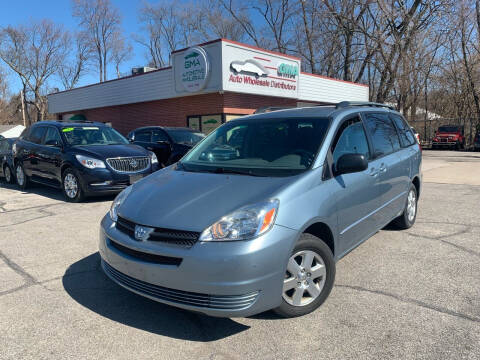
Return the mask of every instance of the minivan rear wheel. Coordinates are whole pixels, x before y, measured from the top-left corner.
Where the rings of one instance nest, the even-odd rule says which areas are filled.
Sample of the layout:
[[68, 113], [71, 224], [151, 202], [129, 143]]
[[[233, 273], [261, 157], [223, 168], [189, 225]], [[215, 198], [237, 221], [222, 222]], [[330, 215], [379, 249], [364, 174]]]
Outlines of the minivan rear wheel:
[[274, 312], [283, 317], [295, 317], [307, 314], [315, 310], [326, 300], [332, 289], [335, 277], [335, 263], [332, 252], [328, 246], [320, 239], [310, 234], [302, 234], [291, 254], [288, 261], [286, 270], [282, 292], [282, 304], [278, 307], [274, 309]]
[[416, 219], [417, 211], [417, 206], [418, 200], [416, 186], [412, 183], [407, 196], [407, 199], [403, 213], [397, 218], [393, 221], [394, 225], [403, 230], [408, 229], [414, 225]]
[[13, 179], [14, 180], [12, 172], [9, 166], [10, 165], [4, 165], [4, 167], [3, 172], [5, 177], [5, 181], [10, 184], [11, 183], [13, 183]]

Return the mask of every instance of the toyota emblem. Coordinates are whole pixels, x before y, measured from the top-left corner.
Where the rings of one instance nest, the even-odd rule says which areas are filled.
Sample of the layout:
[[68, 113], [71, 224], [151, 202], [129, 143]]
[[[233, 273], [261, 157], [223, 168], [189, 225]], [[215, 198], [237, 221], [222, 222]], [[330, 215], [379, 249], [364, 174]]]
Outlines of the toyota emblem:
[[134, 234], [137, 241], [147, 241], [150, 235], [154, 230], [153, 228], [148, 227], [144, 226], [136, 225]]

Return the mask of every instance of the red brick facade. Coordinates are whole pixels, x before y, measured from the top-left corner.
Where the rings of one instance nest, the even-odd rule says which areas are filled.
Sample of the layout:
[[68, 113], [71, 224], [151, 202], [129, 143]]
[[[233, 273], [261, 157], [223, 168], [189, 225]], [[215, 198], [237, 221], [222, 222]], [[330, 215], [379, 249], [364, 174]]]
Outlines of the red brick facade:
[[269, 106], [296, 106], [297, 101], [292, 99], [244, 94], [227, 92], [223, 94], [215, 93], [190, 96], [147, 102], [92, 109], [82, 111], [76, 113], [82, 113], [89, 120], [107, 123], [111, 123], [114, 128], [125, 134], [134, 129], [143, 126], [157, 125], [168, 126], [178, 126], [183, 127], [187, 126], [187, 116], [196, 115], [225, 114], [252, 114], [257, 108]]

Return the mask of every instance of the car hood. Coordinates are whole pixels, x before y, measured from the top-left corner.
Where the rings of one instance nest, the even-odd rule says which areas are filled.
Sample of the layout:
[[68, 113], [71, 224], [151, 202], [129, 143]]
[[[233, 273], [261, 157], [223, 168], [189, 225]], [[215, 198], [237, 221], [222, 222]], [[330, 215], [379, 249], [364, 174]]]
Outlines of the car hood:
[[141, 147], [137, 145], [131, 144], [126, 144], [122, 145], [89, 145], [75, 146], [70, 149], [75, 149], [76, 152], [84, 155], [88, 155], [102, 160], [109, 158], [121, 157], [148, 156], [148, 151]]
[[188, 172], [175, 170], [175, 165], [155, 173], [136, 183], [128, 197], [119, 208], [119, 215], [137, 223], [148, 226], [200, 232], [221, 218], [245, 205], [259, 202], [273, 197], [279, 190], [293, 181], [295, 177], [256, 177], [240, 175]]

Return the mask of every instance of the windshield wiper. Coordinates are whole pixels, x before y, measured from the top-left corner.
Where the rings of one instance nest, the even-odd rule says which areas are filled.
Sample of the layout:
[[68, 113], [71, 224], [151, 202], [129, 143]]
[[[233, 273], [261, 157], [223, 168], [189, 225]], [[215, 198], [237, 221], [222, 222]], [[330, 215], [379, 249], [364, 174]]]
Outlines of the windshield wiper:
[[236, 174], [240, 175], [253, 176], [261, 177], [263, 176], [255, 173], [254, 173], [250, 170], [246, 170], [246, 171], [230, 169], [221, 167], [217, 167], [217, 168], [210, 170], [206, 170], [206, 171], [219, 174]]

